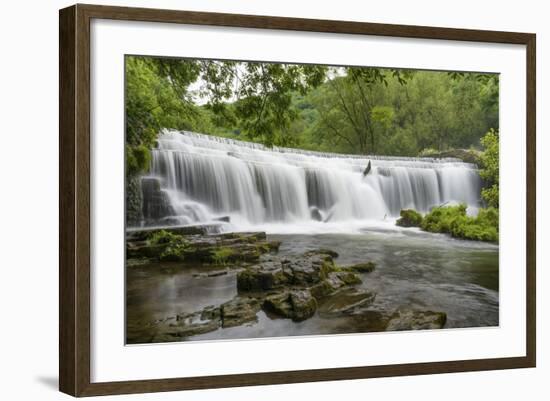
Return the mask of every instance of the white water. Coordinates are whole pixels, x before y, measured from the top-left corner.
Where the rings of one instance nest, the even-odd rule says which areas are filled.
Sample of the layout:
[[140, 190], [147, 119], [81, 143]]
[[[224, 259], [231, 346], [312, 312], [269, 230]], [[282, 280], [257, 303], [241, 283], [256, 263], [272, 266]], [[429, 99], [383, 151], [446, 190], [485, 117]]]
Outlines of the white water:
[[[434, 206], [446, 203], [462, 202], [473, 208], [479, 207], [481, 182], [475, 166], [455, 159], [439, 159], [345, 155], [278, 148], [270, 149], [258, 144], [187, 132], [163, 131], [158, 140], [158, 149], [154, 149], [150, 176], [159, 177], [162, 190], [168, 194], [176, 216], [165, 216], [178, 224], [206, 223], [222, 216], [229, 216], [231, 230], [261, 229], [271, 232], [347, 232], [371, 225], [392, 226], [401, 209], [410, 208], [425, 212]], [[372, 164], [371, 171], [365, 178], [362, 174], [370, 160]]]

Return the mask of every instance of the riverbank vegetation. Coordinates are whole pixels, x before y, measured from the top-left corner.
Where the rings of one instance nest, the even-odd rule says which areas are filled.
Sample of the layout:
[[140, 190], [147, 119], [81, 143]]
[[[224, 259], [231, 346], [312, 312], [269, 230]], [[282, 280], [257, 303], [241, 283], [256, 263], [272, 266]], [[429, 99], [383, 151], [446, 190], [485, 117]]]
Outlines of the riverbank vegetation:
[[498, 242], [499, 212], [497, 208], [491, 207], [479, 209], [477, 216], [467, 216], [467, 205], [461, 204], [454, 206], [440, 206], [432, 208], [429, 213], [424, 216], [417, 212], [409, 209], [401, 211], [401, 217], [397, 220], [396, 224], [403, 227], [418, 227], [428, 232], [449, 234], [455, 238], [493, 242]]
[[491, 129], [498, 129], [498, 74], [441, 72], [359, 67], [330, 67], [324, 66], [203, 60], [167, 59], [148, 57], [126, 56], [127, 174], [134, 175], [146, 169], [150, 160], [150, 150], [155, 144], [156, 137], [162, 128], [194, 131], [264, 144], [352, 154], [411, 156], [436, 156], [455, 149], [463, 149], [462, 155], [476, 155], [476, 149], [481, 149], [481, 137]]

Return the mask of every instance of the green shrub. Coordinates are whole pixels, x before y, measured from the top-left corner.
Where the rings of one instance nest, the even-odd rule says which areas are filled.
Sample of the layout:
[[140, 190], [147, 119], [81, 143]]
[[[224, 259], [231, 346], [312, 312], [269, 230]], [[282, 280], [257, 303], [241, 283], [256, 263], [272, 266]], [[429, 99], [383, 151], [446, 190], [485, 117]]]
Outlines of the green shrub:
[[396, 221], [396, 225], [403, 227], [419, 227], [423, 219], [421, 214], [412, 209], [403, 209], [400, 213], [400, 218]]
[[235, 251], [234, 249], [227, 247], [221, 247], [211, 252], [213, 253], [212, 254], [212, 259], [216, 265], [225, 265], [230, 257], [234, 256], [236, 252]]
[[423, 230], [438, 233], [451, 233], [451, 225], [456, 218], [466, 216], [466, 205], [462, 204], [456, 206], [446, 206], [434, 207], [429, 213], [425, 215], [420, 225]]
[[466, 205], [462, 204], [457, 206], [439, 207], [433, 208], [424, 218], [420, 227], [426, 231], [440, 233], [447, 233], [456, 238], [494, 242], [498, 242], [499, 232], [498, 228], [499, 216], [498, 209], [491, 207], [479, 210], [478, 216], [472, 217], [466, 215]]
[[153, 233], [149, 238], [150, 245], [165, 245], [165, 247], [159, 256], [159, 259], [163, 261], [181, 261], [185, 259], [185, 254], [188, 249], [189, 245], [182, 235], [175, 234], [171, 232], [162, 230]]
[[480, 176], [485, 182], [486, 186], [482, 191], [481, 195], [490, 207], [499, 208], [499, 132], [491, 129], [481, 140], [484, 150], [480, 158], [481, 163]]
[[173, 242], [180, 241], [184, 241], [183, 236], [164, 230], [155, 231], [150, 234], [148, 238], [150, 244], [153, 245], [167, 244]]

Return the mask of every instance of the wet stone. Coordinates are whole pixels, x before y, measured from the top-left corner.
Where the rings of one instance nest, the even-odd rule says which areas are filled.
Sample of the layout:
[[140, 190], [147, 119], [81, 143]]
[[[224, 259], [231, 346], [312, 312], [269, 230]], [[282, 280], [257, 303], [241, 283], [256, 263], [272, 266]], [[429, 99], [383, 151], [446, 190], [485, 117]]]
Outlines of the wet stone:
[[264, 300], [263, 307], [265, 310], [281, 317], [292, 319], [294, 321], [303, 321], [313, 316], [317, 308], [317, 302], [309, 290], [291, 290], [293, 291], [284, 292], [269, 296]]
[[245, 298], [237, 297], [226, 303], [221, 305], [220, 310], [221, 311], [222, 327], [225, 328], [239, 326], [248, 323], [257, 321], [257, 314], [261, 307], [260, 302], [254, 298]]
[[351, 313], [355, 308], [364, 307], [373, 303], [375, 299], [376, 295], [375, 293], [355, 288], [344, 288], [336, 292], [329, 296], [319, 307], [319, 312], [324, 315], [330, 315], [346, 313]]
[[414, 311], [396, 311], [391, 317], [386, 327], [386, 331], [420, 330], [425, 329], [439, 329], [443, 328], [446, 322], [446, 313], [442, 312], [424, 311]]

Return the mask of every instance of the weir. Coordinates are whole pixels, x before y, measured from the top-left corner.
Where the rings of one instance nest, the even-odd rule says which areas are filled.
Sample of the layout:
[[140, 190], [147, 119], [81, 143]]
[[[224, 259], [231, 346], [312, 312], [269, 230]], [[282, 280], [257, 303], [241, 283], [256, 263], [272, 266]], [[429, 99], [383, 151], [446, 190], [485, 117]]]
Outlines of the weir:
[[[480, 206], [481, 181], [476, 166], [456, 159], [441, 159], [347, 155], [275, 147], [271, 148], [258, 144], [195, 133], [164, 130], [158, 138], [158, 148], [152, 150], [152, 161], [149, 173], [142, 178], [143, 206], [143, 225], [177, 225], [207, 223], [220, 219], [229, 220], [234, 227], [279, 223], [289, 225], [358, 222], [373, 222], [397, 217], [401, 209], [410, 208], [426, 213], [433, 206], [449, 203], [461, 202], [475, 208]], [[367, 175], [362, 174], [370, 160], [372, 168]]]

